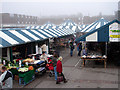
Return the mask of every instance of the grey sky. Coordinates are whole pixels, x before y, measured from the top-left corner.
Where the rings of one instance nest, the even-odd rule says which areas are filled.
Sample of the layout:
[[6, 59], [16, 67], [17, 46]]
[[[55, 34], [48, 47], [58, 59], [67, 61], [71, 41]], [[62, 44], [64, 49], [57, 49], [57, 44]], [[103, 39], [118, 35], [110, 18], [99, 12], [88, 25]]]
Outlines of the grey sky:
[[7, 13], [13, 13], [22, 14], [38, 16], [48, 16], [55, 15], [53, 16], [62, 15], [69, 15], [81, 13], [84, 15], [88, 15], [89, 14], [90, 16], [94, 16], [99, 14], [99, 12], [101, 12], [105, 15], [114, 15], [114, 12], [118, 10], [118, 4], [116, 0], [116, 2], [110, 1], [112, 2], [39, 2], [35, 1], [37, 2], [3, 2], [2, 5], [2, 12]]

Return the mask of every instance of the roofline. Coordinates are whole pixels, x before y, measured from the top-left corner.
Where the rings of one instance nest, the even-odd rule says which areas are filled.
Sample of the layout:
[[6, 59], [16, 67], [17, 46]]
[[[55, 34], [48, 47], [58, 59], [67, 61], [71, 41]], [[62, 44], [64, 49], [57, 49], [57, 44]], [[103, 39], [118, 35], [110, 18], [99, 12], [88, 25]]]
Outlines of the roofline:
[[[31, 43], [43, 41], [49, 39], [50, 37], [49, 38], [37, 40], [32, 41], [23, 43], [17, 44], [15, 44], [7, 46], [0, 47], [1, 48], [7, 48], [20, 45]], [[56, 37], [51, 37], [53, 38], [57, 38], [67, 36], [75, 34], [73, 33], [71, 34], [63, 35]]]
[[120, 24], [120, 21], [119, 21], [116, 19], [112, 21], [107, 23], [107, 24], [100, 27], [99, 28], [92, 31], [76, 39], [76, 41], [83, 39], [87, 36], [97, 31], [102, 30], [100, 29], [108, 26], [114, 23], [114, 22], [118, 22], [116, 23]]

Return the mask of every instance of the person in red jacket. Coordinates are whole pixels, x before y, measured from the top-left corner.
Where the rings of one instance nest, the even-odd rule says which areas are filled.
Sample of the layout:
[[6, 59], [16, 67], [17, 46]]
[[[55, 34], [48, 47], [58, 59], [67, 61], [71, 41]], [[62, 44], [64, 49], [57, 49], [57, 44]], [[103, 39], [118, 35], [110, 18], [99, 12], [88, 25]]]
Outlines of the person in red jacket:
[[[67, 82], [65, 78], [63, 73], [62, 72], [62, 59], [64, 59], [60, 56], [58, 59], [57, 64], [57, 68], [56, 68], [58, 75], [59, 76], [63, 76], [63, 80], [65, 84]], [[56, 84], [59, 84], [61, 82], [56, 81]]]

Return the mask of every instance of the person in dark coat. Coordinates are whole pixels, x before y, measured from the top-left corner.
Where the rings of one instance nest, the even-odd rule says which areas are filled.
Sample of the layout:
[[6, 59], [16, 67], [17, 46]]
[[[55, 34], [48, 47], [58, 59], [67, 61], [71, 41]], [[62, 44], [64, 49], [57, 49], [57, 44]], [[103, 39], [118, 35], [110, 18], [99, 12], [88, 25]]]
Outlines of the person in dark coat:
[[79, 56], [81, 56], [82, 47], [82, 43], [80, 41], [78, 48], [79, 48], [78, 55]]
[[13, 77], [12, 73], [8, 70], [7, 69], [5, 66], [2, 66], [1, 70], [2, 74], [0, 76], [0, 83], [2, 87], [2, 90], [6, 89], [4, 90], [8, 89], [6, 90], [12, 90], [13, 84]]
[[72, 58], [73, 54], [74, 46], [72, 40], [70, 43], [70, 55]]
[[56, 68], [58, 56], [57, 52], [56, 54], [55, 52], [52, 58], [53, 66], [54, 67], [55, 79], [57, 82], [57, 73]]
[[[67, 82], [65, 78], [63, 73], [62, 72], [62, 59], [64, 59], [60, 56], [58, 59], [57, 64], [57, 69], [56, 67], [58, 75], [59, 76], [63, 76], [63, 80], [65, 84]], [[57, 84], [61, 83], [57, 81], [56, 84]]]

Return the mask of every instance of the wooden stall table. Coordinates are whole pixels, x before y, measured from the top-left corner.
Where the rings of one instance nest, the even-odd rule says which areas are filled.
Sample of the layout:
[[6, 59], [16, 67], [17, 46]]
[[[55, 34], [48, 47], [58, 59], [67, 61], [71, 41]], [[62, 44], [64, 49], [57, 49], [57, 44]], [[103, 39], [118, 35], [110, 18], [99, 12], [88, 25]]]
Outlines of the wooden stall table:
[[98, 56], [94, 58], [90, 57], [92, 56], [87, 56], [85, 57], [81, 57], [81, 60], [83, 60], [83, 68], [85, 65], [85, 60], [99, 60], [104, 61], [104, 68], [106, 68], [106, 64], [107, 58], [103, 58], [102, 56]]

